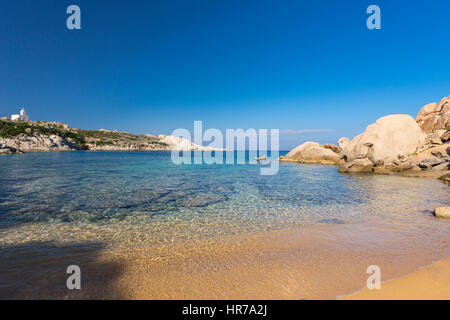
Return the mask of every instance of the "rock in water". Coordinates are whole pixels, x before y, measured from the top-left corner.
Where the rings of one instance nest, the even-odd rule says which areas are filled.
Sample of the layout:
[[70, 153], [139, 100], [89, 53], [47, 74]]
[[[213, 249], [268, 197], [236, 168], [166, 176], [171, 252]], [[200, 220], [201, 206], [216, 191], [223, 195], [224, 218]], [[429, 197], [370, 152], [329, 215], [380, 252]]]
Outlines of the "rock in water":
[[333, 164], [336, 164], [339, 160], [339, 155], [331, 149], [322, 147], [321, 145], [315, 142], [305, 142], [305, 143], [297, 147], [291, 151], [285, 156], [280, 158], [281, 161], [296, 161], [306, 163]]
[[439, 218], [445, 218], [449, 219], [450, 217], [450, 207], [439, 207], [435, 209], [435, 216]]
[[416, 120], [419, 125], [425, 133], [430, 133], [435, 131], [444, 129], [446, 126], [450, 125], [450, 96], [442, 99], [439, 104], [433, 103], [428, 104], [423, 107], [419, 112], [416, 118]]
[[22, 151], [18, 149], [2, 143], [0, 143], [0, 154], [8, 154], [19, 153], [23, 153]]
[[[389, 165], [399, 161], [416, 152], [424, 145], [425, 137], [421, 129], [414, 119], [408, 115], [388, 115], [377, 120], [375, 123], [368, 126], [365, 132], [355, 137], [341, 152], [340, 157], [346, 164], [358, 159], [367, 159], [374, 163], [384, 163], [384, 165]], [[367, 170], [367, 166], [364, 166], [365, 170]]]
[[301, 160], [301, 155], [302, 157], [303, 152], [309, 148], [314, 147], [320, 147], [320, 144], [319, 144], [315, 142], [306, 142], [298, 146], [289, 152], [285, 157], [286, 159], [297, 160]]

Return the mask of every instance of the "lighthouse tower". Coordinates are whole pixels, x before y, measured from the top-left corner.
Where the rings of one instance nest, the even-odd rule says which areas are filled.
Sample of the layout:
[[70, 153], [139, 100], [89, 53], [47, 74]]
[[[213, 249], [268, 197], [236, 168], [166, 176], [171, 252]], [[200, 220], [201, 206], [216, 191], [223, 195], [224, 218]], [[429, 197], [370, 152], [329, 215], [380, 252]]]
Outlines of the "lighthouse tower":
[[22, 120], [29, 121], [29, 117], [26, 112], [25, 109], [26, 108], [22, 108], [20, 112], [20, 117]]

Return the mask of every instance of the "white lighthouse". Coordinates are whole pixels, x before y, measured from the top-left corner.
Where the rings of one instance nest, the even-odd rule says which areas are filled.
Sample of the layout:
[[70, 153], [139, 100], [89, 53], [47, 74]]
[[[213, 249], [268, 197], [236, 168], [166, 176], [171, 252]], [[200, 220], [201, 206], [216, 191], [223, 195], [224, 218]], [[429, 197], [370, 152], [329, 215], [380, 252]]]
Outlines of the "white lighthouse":
[[11, 120], [20, 120], [29, 121], [29, 117], [26, 112], [25, 109], [26, 108], [22, 108], [20, 112], [20, 114], [15, 114], [11, 115]]

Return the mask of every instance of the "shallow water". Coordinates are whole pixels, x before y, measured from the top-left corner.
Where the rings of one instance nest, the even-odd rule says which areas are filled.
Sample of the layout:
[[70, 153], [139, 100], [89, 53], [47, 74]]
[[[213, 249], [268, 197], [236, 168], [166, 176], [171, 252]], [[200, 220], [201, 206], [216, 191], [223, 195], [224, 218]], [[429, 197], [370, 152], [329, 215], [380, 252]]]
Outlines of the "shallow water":
[[[74, 242], [79, 241], [101, 241], [112, 247], [130, 247], [166, 241], [184, 241], [188, 239], [263, 231], [295, 226], [305, 227], [320, 224], [338, 224], [373, 221], [385, 221], [392, 228], [401, 228], [406, 224], [410, 227], [419, 226], [427, 220], [435, 207], [448, 205], [450, 197], [449, 188], [438, 181], [426, 179], [371, 175], [361, 176], [348, 176], [339, 174], [334, 166], [281, 164], [278, 174], [271, 176], [260, 176], [260, 165], [176, 165], [172, 163], [169, 152], [56, 152], [52, 153], [32, 153], [0, 157], [0, 244], [40, 241]], [[447, 224], [436, 223], [433, 227], [449, 228]]]
[[[208, 297], [241, 297], [266, 298], [331, 297], [361, 288], [353, 279], [366, 277], [364, 268], [359, 278], [348, 274], [349, 270], [355, 270], [377, 256], [380, 264], [388, 266], [398, 263], [397, 268], [386, 272], [394, 277], [401, 270], [432, 261], [448, 253], [450, 222], [432, 216], [431, 211], [438, 206], [449, 206], [450, 189], [439, 181], [431, 179], [375, 175], [341, 175], [334, 166], [280, 163], [278, 175], [260, 176], [260, 165], [174, 165], [168, 152], [53, 152], [0, 156], [0, 278], [0, 290], [18, 296], [30, 288], [52, 287], [49, 275], [64, 270], [67, 261], [91, 262], [95, 254], [110, 252], [105, 257], [118, 257], [112, 262], [127, 261], [120, 267], [136, 277], [124, 281], [138, 285], [153, 272], [165, 279], [173, 278], [173, 282], [148, 285], [160, 291], [130, 291], [129, 297], [203, 298]], [[342, 278], [339, 287], [323, 284], [329, 273], [325, 265], [337, 265]], [[135, 270], [137, 263], [130, 263], [130, 252], [145, 252], [141, 269]], [[252, 295], [240, 290], [237, 284], [229, 286], [240, 278], [243, 282], [252, 280]], [[210, 292], [197, 280], [199, 271], [202, 277], [211, 278]], [[254, 281], [273, 275], [273, 283], [264, 282], [256, 289]], [[160, 292], [171, 286], [185, 291]], [[214, 279], [217, 266], [225, 269]], [[313, 277], [322, 287], [308, 283]], [[290, 283], [280, 289], [279, 283]], [[36, 277], [36, 265], [41, 267]], [[275, 265], [282, 263], [279, 272]]]

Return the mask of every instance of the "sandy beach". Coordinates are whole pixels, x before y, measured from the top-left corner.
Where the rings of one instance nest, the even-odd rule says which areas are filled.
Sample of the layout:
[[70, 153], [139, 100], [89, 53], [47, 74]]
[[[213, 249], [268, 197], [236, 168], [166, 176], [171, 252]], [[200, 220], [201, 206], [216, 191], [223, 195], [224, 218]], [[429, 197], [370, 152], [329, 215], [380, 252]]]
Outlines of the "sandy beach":
[[[43, 248], [44, 254], [48, 253], [49, 259], [35, 263], [37, 248], [22, 249], [23, 259], [33, 265], [32, 274], [27, 274], [22, 268], [18, 268], [20, 261], [8, 266], [8, 251], [3, 251], [1, 257], [3, 270], [9, 270], [2, 275], [3, 291], [2, 298], [31, 299], [293, 299], [333, 299], [363, 289], [367, 278], [366, 269], [368, 265], [375, 264], [381, 267], [383, 280], [395, 278], [393, 288], [400, 286], [403, 291], [391, 291], [389, 282], [384, 284], [381, 293], [392, 294], [392, 298], [413, 298], [418, 296], [402, 294], [412, 287], [419, 286], [426, 297], [448, 298], [449, 283], [441, 280], [449, 273], [449, 259], [406, 277], [413, 280], [408, 286], [402, 285], [406, 280], [401, 277], [450, 254], [448, 239], [434, 240], [430, 242], [415, 240], [406, 233], [401, 236], [386, 229], [386, 239], [377, 239], [370, 225], [365, 226], [365, 241], [361, 241], [361, 233], [351, 231], [356, 227], [349, 224], [338, 229], [324, 226], [302, 230], [296, 229], [265, 232], [246, 236], [231, 236], [220, 240], [161, 245], [130, 250], [84, 252], [78, 247], [66, 248]], [[74, 263], [74, 256], [78, 257], [78, 264], [82, 271], [82, 290], [68, 291], [65, 286], [66, 277], [65, 270], [68, 263]], [[363, 291], [352, 298], [363, 299], [367, 293]], [[61, 255], [54, 255], [54, 250], [61, 250]], [[396, 242], [401, 237], [409, 241]]]
[[[169, 153], [40, 153], [20, 155], [19, 164], [3, 159], [3, 184], [9, 196], [0, 231], [0, 299], [334, 299], [360, 291], [366, 286], [368, 266], [376, 265], [381, 268], [381, 281], [399, 278], [450, 256], [449, 220], [435, 218], [430, 209], [448, 204], [448, 187], [436, 180], [377, 175], [341, 175], [331, 166], [283, 164], [278, 174], [269, 178], [259, 178], [259, 167], [245, 166], [225, 167], [178, 167], [171, 162]], [[68, 276], [66, 269], [72, 265], [80, 266], [81, 273], [81, 290], [68, 290], [66, 283]], [[22, 174], [11, 174], [7, 168]]]
[[342, 297], [343, 300], [397, 300], [401, 299], [414, 300], [450, 300], [450, 257], [429, 265], [411, 274], [404, 276], [382, 283], [380, 290], [370, 290], [366, 288], [352, 295]]

